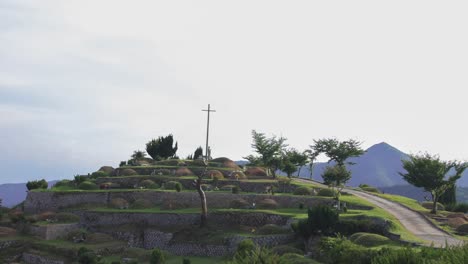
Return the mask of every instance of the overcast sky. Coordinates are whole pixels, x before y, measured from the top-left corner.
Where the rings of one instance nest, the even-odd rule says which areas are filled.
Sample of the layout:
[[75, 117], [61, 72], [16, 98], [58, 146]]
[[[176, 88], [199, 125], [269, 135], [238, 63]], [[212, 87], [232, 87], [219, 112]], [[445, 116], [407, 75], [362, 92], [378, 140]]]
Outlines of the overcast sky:
[[364, 148], [384, 141], [408, 153], [423, 151], [440, 154], [443, 159], [468, 159], [467, 91], [468, 77], [468, 1], [456, 1], [214, 1], [44, 1], [0, 0], [0, 183], [44, 178], [48, 179], [69, 178], [75, 174], [91, 172], [103, 165], [117, 166], [120, 160], [127, 160], [134, 150], [143, 149], [149, 139], [172, 133], [179, 144], [179, 156], [184, 157], [205, 143], [206, 115], [202, 110], [209, 103], [218, 111], [212, 115], [211, 143], [214, 156], [226, 156], [237, 160], [251, 153], [251, 130], [285, 136], [292, 147], [305, 150], [316, 139], [326, 137], [362, 139]]

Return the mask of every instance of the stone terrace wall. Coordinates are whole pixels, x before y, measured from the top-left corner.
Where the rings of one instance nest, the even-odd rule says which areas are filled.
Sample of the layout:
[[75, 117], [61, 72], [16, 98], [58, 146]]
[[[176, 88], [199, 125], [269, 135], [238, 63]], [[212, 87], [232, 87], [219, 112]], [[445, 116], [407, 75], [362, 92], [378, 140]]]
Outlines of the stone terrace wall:
[[43, 239], [46, 240], [52, 240], [63, 237], [73, 230], [75, 230], [79, 229], [79, 225], [76, 223], [72, 223], [70, 224], [51, 224], [39, 226], [34, 225], [30, 227], [30, 231], [32, 235], [38, 236]]
[[[100, 206], [107, 206], [110, 201], [114, 198], [123, 198], [130, 202], [130, 203], [138, 199], [144, 199], [152, 202], [156, 204], [160, 204], [169, 202], [187, 207], [198, 207], [200, 203], [199, 197], [196, 192], [169, 192], [145, 190], [146, 191], [131, 191], [91, 192], [29, 192], [26, 200], [24, 206], [25, 211], [29, 213], [36, 213], [44, 211], [54, 211], [83, 204], [92, 204]], [[305, 207], [312, 206], [319, 204], [333, 204], [333, 199], [315, 196], [289, 196], [261, 194], [235, 194], [215, 192], [206, 192], [208, 208], [230, 208], [230, 204], [232, 200], [242, 198], [251, 204], [266, 199], [274, 199], [280, 207], [298, 207], [301, 202]], [[348, 204], [348, 209], [365, 209], [365, 208]]]
[[[101, 212], [77, 211], [74, 213], [80, 216], [80, 224], [92, 228], [107, 226], [118, 226], [131, 224], [135, 224], [143, 227], [147, 226], [168, 227], [172, 227], [175, 225], [184, 225], [182, 226], [198, 225], [200, 220], [200, 214], [194, 214], [162, 213], [155, 214], [151, 213], [127, 213], [123, 211], [121, 212]], [[234, 213], [228, 212], [210, 213], [208, 215], [211, 222], [222, 223], [225, 225], [241, 225], [259, 227], [267, 224], [284, 225], [288, 223], [289, 217], [280, 215], [252, 212], [241, 213], [239, 212]]]

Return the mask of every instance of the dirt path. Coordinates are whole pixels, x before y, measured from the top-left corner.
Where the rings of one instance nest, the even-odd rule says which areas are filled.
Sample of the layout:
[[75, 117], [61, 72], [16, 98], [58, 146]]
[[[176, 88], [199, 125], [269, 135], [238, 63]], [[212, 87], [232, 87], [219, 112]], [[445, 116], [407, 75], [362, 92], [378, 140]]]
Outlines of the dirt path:
[[[396, 217], [407, 230], [416, 236], [428, 242], [428, 244], [433, 242], [435, 247], [443, 247], [447, 244], [452, 245], [458, 245], [463, 243], [463, 241], [459, 240], [439, 229], [427, 219], [419, 213], [405, 207], [398, 203], [373, 195], [350, 189], [346, 189], [347, 192], [362, 198], [387, 211]], [[297, 180], [310, 183], [311, 181], [299, 179]]]

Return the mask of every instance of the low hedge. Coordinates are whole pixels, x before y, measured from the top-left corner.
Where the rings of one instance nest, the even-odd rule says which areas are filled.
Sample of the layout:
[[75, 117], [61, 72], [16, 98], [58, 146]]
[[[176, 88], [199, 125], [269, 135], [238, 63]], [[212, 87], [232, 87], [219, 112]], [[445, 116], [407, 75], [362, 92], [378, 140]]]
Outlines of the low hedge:
[[293, 193], [295, 195], [310, 195], [312, 194], [312, 190], [309, 187], [303, 186], [296, 188]]
[[94, 183], [89, 181], [85, 181], [81, 183], [80, 183], [78, 187], [79, 189], [84, 190], [96, 190], [100, 188]]
[[350, 236], [350, 240], [355, 243], [362, 246], [371, 247], [378, 246], [386, 244], [391, 241], [390, 240], [390, 239], [381, 235], [377, 234], [361, 232], [354, 234]]
[[318, 196], [329, 197], [334, 197], [334, 191], [332, 189], [328, 188], [322, 188], [324, 189], [320, 189], [317, 194]]

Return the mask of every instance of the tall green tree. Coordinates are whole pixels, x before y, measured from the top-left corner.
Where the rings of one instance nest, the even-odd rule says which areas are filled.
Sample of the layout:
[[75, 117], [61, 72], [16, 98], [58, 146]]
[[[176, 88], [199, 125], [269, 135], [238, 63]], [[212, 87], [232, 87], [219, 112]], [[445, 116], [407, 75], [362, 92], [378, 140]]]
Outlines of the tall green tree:
[[314, 140], [314, 144], [310, 147], [313, 155], [325, 154], [329, 158], [328, 163], [334, 162], [336, 164], [332, 167], [328, 167], [322, 176], [328, 185], [336, 191], [335, 197], [337, 201], [338, 210], [340, 210], [340, 200], [339, 200], [341, 192], [345, 185], [351, 178], [351, 172], [346, 169], [346, 165], [351, 165], [356, 164], [347, 159], [354, 157], [358, 157], [366, 152], [361, 147], [362, 142], [352, 139], [344, 141], [340, 141], [335, 138]]
[[291, 162], [292, 163], [296, 166], [297, 175], [299, 178], [302, 167], [306, 165], [308, 160], [308, 156], [306, 151], [301, 152], [293, 148], [290, 148], [286, 153], [286, 154]]
[[439, 199], [439, 202], [445, 205], [454, 204], [458, 203], [457, 202], [456, 197], [456, 185], [453, 185], [451, 188], [447, 189], [445, 193], [443, 193]]
[[193, 156], [193, 160], [197, 160], [198, 158], [203, 157], [203, 149], [200, 145], [195, 151]]
[[174, 135], [170, 134], [168, 136], [164, 137], [158, 137], [158, 139], [153, 139], [146, 144], [146, 152], [155, 160], [162, 160], [167, 159], [173, 157], [175, 157], [178, 148], [178, 144], [177, 141], [173, 147], [174, 141], [173, 136]]
[[457, 161], [443, 161], [436, 155], [431, 155], [427, 153], [419, 155], [410, 155], [409, 160], [402, 160], [403, 166], [407, 173], [399, 173], [407, 182], [417, 187], [423, 188], [432, 195], [433, 206], [431, 213], [436, 214], [437, 212], [437, 203], [441, 195], [442, 195], [449, 189], [453, 187], [458, 179], [460, 179], [464, 171], [468, 166], [468, 164]]
[[252, 134], [253, 142], [251, 146], [258, 155], [259, 156], [250, 155], [244, 158], [248, 160], [252, 164], [265, 167], [267, 171], [267, 174], [276, 177], [275, 171], [280, 168], [281, 164], [281, 160], [284, 152], [287, 145], [285, 144], [286, 138], [273, 136], [268, 139], [264, 133], [258, 133], [253, 129]]
[[146, 153], [144, 151], [136, 150], [136, 152], [135, 150], [131, 156], [132, 159], [141, 159], [146, 157]]

